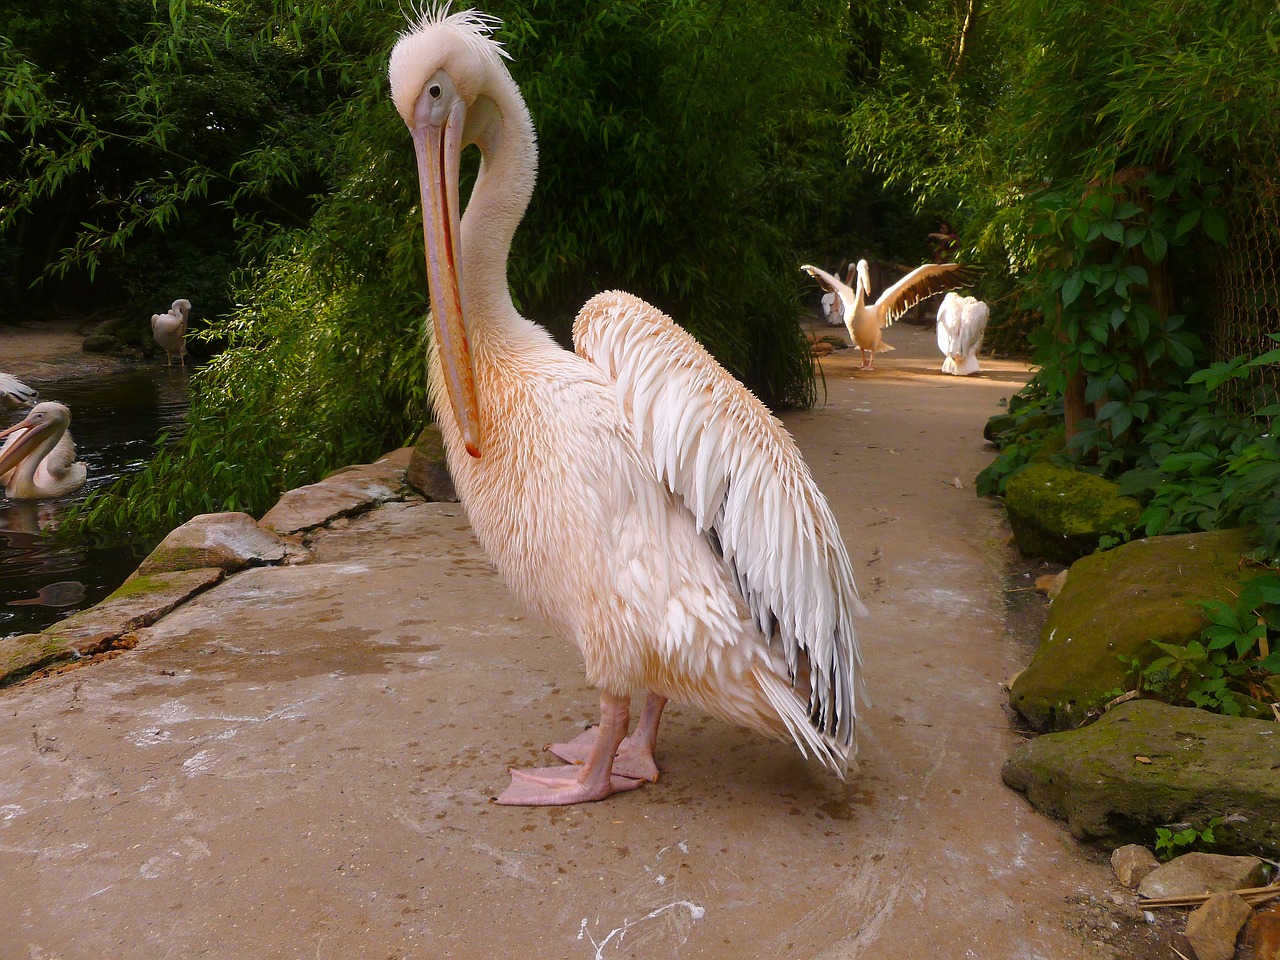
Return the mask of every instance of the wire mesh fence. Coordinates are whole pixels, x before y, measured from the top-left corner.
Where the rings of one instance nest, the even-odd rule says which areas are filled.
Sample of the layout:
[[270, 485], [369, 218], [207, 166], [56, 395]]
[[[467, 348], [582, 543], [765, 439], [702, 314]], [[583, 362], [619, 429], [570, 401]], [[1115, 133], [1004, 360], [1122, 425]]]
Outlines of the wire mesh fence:
[[[1224, 361], [1236, 356], [1254, 357], [1276, 346], [1267, 334], [1280, 333], [1280, 153], [1273, 153], [1268, 160], [1246, 166], [1234, 189], [1229, 214], [1228, 244], [1212, 270], [1212, 292], [1208, 305], [1211, 322], [1210, 348], [1214, 359]], [[1232, 404], [1243, 413], [1273, 403], [1280, 394], [1280, 366], [1266, 365], [1252, 369], [1250, 377], [1223, 388]]]

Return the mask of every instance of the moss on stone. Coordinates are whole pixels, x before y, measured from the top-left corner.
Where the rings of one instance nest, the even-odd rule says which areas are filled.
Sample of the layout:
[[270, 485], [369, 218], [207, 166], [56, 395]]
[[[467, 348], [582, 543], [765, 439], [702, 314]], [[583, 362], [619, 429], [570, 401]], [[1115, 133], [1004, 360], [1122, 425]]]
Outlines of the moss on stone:
[[130, 578], [102, 602], [105, 603], [149, 592], [161, 592], [172, 589], [174, 585], [172, 579], [159, 575], [143, 575]]
[[1068, 563], [1095, 550], [1102, 535], [1133, 527], [1141, 513], [1141, 505], [1132, 498], [1120, 495], [1115, 484], [1098, 476], [1045, 463], [1031, 463], [1009, 479], [1005, 492], [1005, 504], [1019, 549], [1024, 555]]
[[1052, 604], [1033, 660], [1012, 684], [1011, 703], [1037, 730], [1068, 729], [1084, 721], [1131, 681], [1120, 655], [1148, 663], [1158, 652], [1151, 641], [1182, 644], [1197, 637], [1208, 623], [1194, 601], [1231, 598], [1245, 578], [1240, 571], [1240, 557], [1251, 548], [1246, 531], [1235, 530], [1142, 539], [1077, 561], [1071, 568], [1063, 588]]
[[1274, 814], [1280, 807], [1280, 723], [1234, 718], [1148, 701], [1134, 701], [1115, 708], [1095, 723], [1081, 729], [1040, 737], [1021, 746], [1005, 764], [1001, 774], [1007, 785], [1025, 792], [1033, 804], [1046, 813], [1066, 819], [1076, 837], [1102, 840], [1111, 845], [1128, 841], [1149, 841], [1155, 826], [1178, 822], [1206, 824], [1216, 817], [1231, 821], [1220, 833], [1219, 852], [1280, 851], [1280, 821]]

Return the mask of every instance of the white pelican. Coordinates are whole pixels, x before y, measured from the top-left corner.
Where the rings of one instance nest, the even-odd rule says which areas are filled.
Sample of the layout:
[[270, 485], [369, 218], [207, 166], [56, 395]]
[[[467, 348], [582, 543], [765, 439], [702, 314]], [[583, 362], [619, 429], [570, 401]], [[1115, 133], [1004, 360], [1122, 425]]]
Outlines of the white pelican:
[[965, 297], [950, 291], [943, 299], [937, 313], [937, 338], [939, 347], [945, 358], [941, 368], [942, 372], [962, 376], [977, 373], [980, 369], [977, 356], [989, 317], [988, 305], [974, 297]]
[[151, 325], [155, 341], [166, 353], [167, 365], [171, 365], [173, 355], [179, 356], [181, 363], [185, 367], [185, 340], [188, 317], [192, 305], [185, 299], [176, 299], [167, 313], [152, 315]]
[[951, 263], [923, 265], [913, 270], [884, 291], [874, 304], [866, 305], [870, 294], [870, 274], [867, 260], [857, 262], [857, 287], [853, 289], [830, 274], [812, 265], [803, 265], [801, 269], [815, 278], [824, 289], [837, 294], [844, 305], [844, 322], [853, 341], [861, 350], [863, 369], [872, 369], [874, 353], [892, 350], [892, 346], [882, 340], [881, 331], [918, 302], [932, 295], [960, 284], [963, 280], [963, 265]]
[[36, 405], [23, 421], [0, 432], [0, 438], [9, 438], [0, 449], [0, 483], [11, 500], [25, 500], [60, 497], [74, 492], [86, 483], [86, 465], [76, 460], [75, 446], [68, 430], [72, 415], [67, 407], [58, 402], [43, 402]]
[[[821, 306], [823, 317], [829, 326], [839, 326], [843, 324], [843, 302], [839, 294], [832, 290], [823, 294], [821, 298]], [[844, 283], [847, 285], [853, 282], [857, 263], [851, 261], [848, 265]]]
[[[622, 292], [601, 293], [586, 304], [574, 324], [575, 354], [561, 349], [544, 329], [516, 313], [505, 276], [510, 243], [533, 192], [537, 162], [534, 130], [526, 105], [502, 61], [506, 51], [489, 36], [499, 21], [474, 11], [450, 14], [447, 6], [427, 10], [395, 46], [388, 66], [393, 100], [414, 141], [419, 171], [434, 333], [428, 359], [430, 390], [455, 484], [480, 542], [517, 596], [579, 646], [589, 681], [600, 689], [601, 726], [551, 750], [570, 765], [517, 772], [498, 800], [504, 804], [547, 805], [596, 800], [658, 778], [653, 751], [662, 710], [669, 697], [696, 705], [716, 716], [794, 743], [840, 774], [855, 754], [855, 689], [861, 676], [851, 617], [863, 611], [836, 523], [789, 436], [753, 395], [723, 370], [690, 336], [652, 306]], [[464, 216], [458, 197], [459, 157], [473, 143], [483, 158]], [[636, 733], [626, 740], [631, 691], [647, 691]]]
[[32, 406], [38, 398], [38, 392], [9, 374], [0, 373], [0, 409], [11, 410], [23, 409]]

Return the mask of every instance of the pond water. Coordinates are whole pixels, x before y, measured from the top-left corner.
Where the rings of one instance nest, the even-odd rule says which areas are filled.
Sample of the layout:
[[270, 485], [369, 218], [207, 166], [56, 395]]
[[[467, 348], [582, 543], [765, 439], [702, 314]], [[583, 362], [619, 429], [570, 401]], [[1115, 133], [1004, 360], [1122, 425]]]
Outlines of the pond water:
[[[87, 464], [88, 482], [80, 492], [66, 500], [14, 501], [0, 495], [0, 637], [44, 629], [72, 613], [93, 606], [119, 586], [146, 554], [151, 544], [129, 542], [103, 546], [81, 547], [53, 543], [47, 535], [71, 503], [82, 499], [91, 490], [107, 487], [119, 477], [139, 472], [152, 455], [156, 438], [164, 432], [174, 435], [185, 429], [189, 369], [159, 366], [62, 381], [27, 380], [40, 391], [40, 399], [64, 402], [72, 412], [71, 432], [80, 458]], [[16, 422], [22, 414], [0, 415], [0, 428]]]

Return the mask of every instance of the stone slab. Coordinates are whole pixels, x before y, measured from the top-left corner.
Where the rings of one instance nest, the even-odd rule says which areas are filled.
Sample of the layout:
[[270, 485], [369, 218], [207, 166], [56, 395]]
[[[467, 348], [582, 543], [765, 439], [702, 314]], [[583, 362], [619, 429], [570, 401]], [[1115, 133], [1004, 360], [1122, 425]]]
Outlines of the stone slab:
[[1156, 826], [1185, 822], [1201, 828], [1217, 817], [1228, 821], [1215, 831], [1222, 850], [1280, 850], [1280, 723], [1227, 717], [1195, 709], [1138, 700], [1119, 705], [1089, 727], [1045, 735], [1023, 744], [1007, 760], [1001, 774], [1008, 785], [1023, 792], [1042, 812], [1065, 819], [1075, 836], [1113, 843], [1150, 839]]

